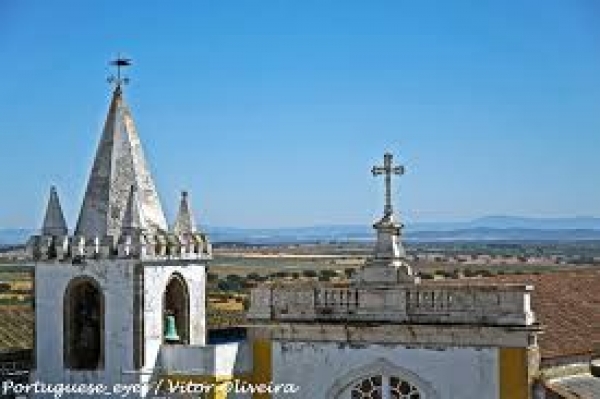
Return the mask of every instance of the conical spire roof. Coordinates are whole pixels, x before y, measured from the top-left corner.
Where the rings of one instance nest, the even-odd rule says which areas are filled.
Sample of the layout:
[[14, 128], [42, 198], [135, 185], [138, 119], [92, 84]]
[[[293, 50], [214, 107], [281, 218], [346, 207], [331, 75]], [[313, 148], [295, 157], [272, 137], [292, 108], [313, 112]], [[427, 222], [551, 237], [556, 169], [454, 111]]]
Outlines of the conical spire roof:
[[141, 144], [131, 113], [123, 98], [121, 86], [119, 84], [115, 89], [93, 165], [76, 228], [75, 234], [88, 237], [109, 235], [115, 237], [120, 234], [130, 191], [133, 185], [136, 189], [143, 225], [151, 231], [167, 230], [167, 225], [152, 177], [146, 163]]
[[68, 235], [68, 229], [60, 203], [56, 188], [52, 185], [49, 198], [43, 223], [41, 231], [42, 235], [63, 236]]
[[187, 192], [183, 191], [181, 195], [181, 199], [179, 208], [177, 216], [175, 223], [173, 227], [173, 231], [176, 235], [180, 235], [191, 234], [196, 232], [196, 226], [189, 202], [189, 197]]

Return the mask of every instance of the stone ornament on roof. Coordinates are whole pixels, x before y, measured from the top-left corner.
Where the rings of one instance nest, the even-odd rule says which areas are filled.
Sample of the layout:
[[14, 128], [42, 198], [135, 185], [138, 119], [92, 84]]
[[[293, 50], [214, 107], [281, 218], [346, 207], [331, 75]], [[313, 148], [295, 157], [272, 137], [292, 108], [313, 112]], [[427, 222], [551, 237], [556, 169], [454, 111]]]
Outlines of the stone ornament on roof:
[[191, 208], [189, 201], [189, 195], [187, 191], [182, 191], [181, 196], [180, 204], [176, 220], [173, 226], [173, 233], [180, 235], [187, 235], [196, 233], [196, 225]]
[[377, 235], [376, 241], [372, 256], [368, 258], [366, 264], [355, 277], [355, 283], [362, 284], [389, 284], [418, 281], [413, 275], [412, 269], [406, 260], [406, 254], [401, 239], [401, 231], [403, 224], [396, 222], [392, 202], [392, 175], [404, 175], [405, 169], [402, 165], [394, 165], [392, 153], [386, 152], [384, 156], [383, 166], [374, 166], [371, 171], [374, 176], [383, 175], [385, 187], [384, 210], [382, 218], [373, 225]]
[[63, 236], [68, 235], [68, 230], [57, 192], [56, 187], [52, 185], [50, 192], [50, 194], [41, 231], [42, 235]]

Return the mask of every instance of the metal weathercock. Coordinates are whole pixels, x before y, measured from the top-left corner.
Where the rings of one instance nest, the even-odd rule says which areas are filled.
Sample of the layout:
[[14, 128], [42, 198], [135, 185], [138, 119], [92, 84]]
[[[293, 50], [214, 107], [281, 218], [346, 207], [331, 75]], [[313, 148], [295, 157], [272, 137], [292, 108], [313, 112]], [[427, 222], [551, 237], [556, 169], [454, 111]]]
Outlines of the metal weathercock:
[[117, 58], [109, 63], [112, 66], [116, 67], [116, 76], [113, 74], [107, 79], [109, 83], [114, 84], [116, 88], [120, 88], [121, 86], [129, 83], [129, 78], [121, 75], [121, 69], [127, 67], [131, 66], [132, 62], [131, 59], [122, 57], [119, 55]]

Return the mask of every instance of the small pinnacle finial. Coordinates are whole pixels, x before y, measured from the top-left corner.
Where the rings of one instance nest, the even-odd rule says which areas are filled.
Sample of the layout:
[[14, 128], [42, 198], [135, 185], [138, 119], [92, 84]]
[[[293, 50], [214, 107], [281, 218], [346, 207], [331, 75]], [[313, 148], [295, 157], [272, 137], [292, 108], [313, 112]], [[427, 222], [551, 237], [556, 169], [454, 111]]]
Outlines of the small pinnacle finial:
[[120, 89], [122, 85], [125, 85], [129, 83], [129, 78], [121, 75], [121, 68], [131, 66], [132, 62], [131, 59], [122, 57], [119, 53], [116, 59], [108, 63], [112, 66], [115, 66], [117, 71], [116, 76], [114, 74], [109, 76], [108, 82], [114, 85], [116, 89]]
[[58, 236], [63, 236], [68, 234], [68, 229], [60, 203], [56, 187], [53, 185], [50, 189], [50, 194], [41, 231], [43, 235]]
[[188, 191], [184, 190], [181, 193], [181, 197], [180, 204], [175, 223], [172, 231], [177, 235], [183, 235], [192, 234], [196, 233], [196, 226], [189, 201], [188, 195]]

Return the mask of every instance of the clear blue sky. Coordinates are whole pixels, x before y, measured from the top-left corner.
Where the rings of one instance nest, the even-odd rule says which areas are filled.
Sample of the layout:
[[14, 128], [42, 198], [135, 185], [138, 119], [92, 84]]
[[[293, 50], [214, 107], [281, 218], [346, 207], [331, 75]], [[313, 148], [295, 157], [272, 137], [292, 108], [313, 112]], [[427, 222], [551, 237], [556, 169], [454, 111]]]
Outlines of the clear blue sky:
[[135, 59], [126, 93], [168, 216], [172, 221], [181, 188], [189, 189], [201, 224], [256, 227], [372, 222], [382, 208], [382, 183], [368, 174], [373, 163], [380, 162], [384, 150], [390, 150], [407, 166], [407, 175], [396, 181], [396, 203], [408, 221], [445, 221], [501, 214], [540, 216], [600, 215], [600, 5], [596, 0], [476, 1], [188, 1], [36, 1], [0, 0], [0, 227], [38, 226], [50, 184], [56, 183], [71, 227], [75, 221], [110, 96], [107, 61], [120, 51]]

